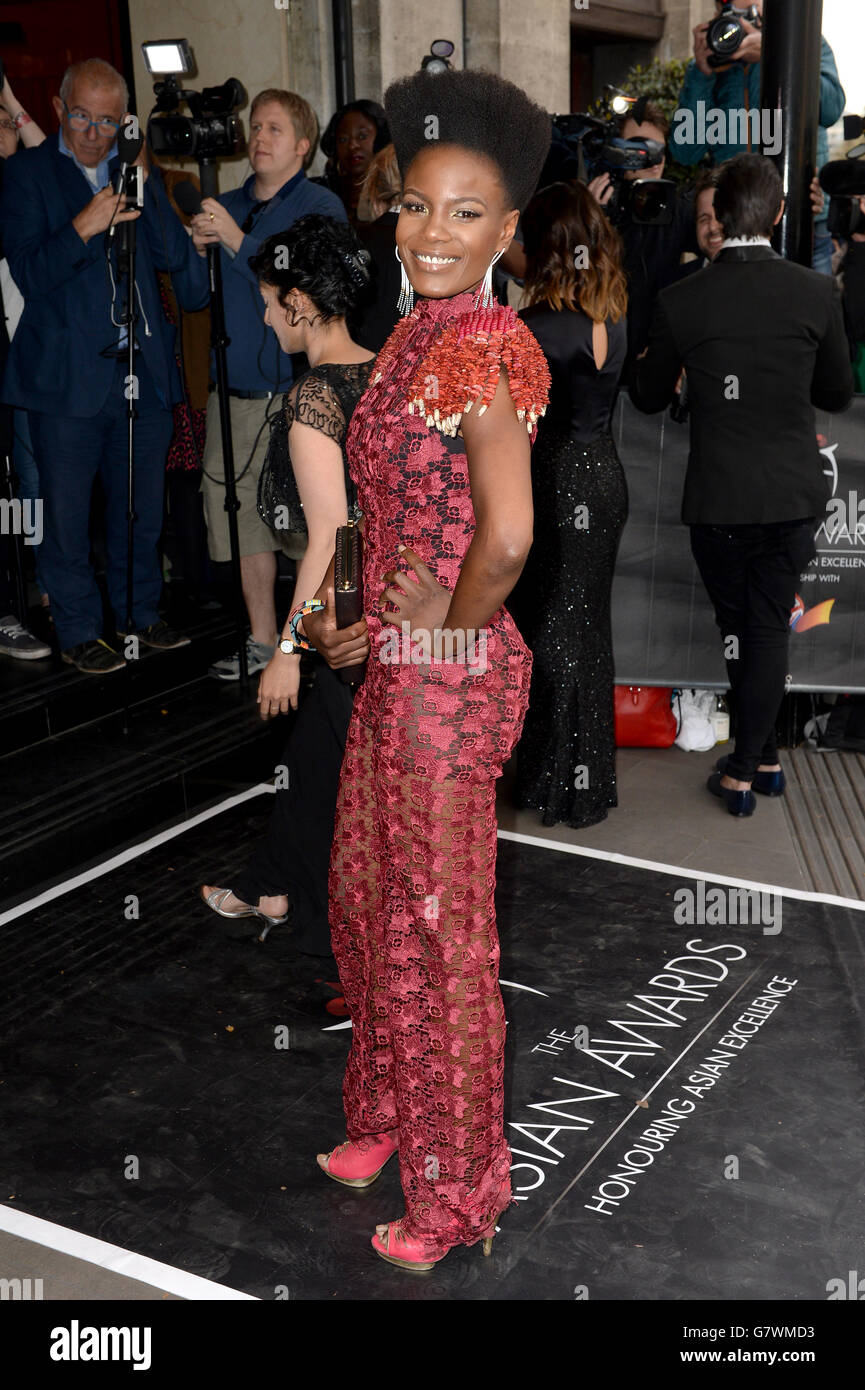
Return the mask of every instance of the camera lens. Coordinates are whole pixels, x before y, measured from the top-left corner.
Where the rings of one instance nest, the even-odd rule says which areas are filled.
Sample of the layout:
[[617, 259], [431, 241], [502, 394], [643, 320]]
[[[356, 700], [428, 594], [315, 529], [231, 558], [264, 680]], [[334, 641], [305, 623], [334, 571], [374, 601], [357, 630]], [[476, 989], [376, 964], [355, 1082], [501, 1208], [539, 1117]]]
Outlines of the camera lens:
[[711, 50], [719, 56], [726, 57], [734, 53], [741, 44], [744, 37], [744, 30], [740, 20], [733, 18], [726, 18], [722, 16], [711, 24], [707, 32], [707, 43]]

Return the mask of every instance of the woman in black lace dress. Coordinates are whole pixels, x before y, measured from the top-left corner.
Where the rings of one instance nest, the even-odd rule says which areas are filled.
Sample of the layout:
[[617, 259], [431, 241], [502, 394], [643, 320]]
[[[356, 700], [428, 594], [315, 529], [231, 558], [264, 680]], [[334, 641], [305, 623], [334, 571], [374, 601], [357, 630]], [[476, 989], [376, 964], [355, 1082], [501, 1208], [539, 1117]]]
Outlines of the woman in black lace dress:
[[[345, 523], [355, 499], [343, 448], [352, 412], [367, 386], [375, 356], [354, 341], [345, 322], [369, 283], [368, 258], [348, 225], [320, 215], [306, 215], [285, 232], [269, 238], [250, 261], [267, 307], [265, 317], [286, 353], [305, 353], [310, 366], [285, 396], [275, 419], [259, 490], [259, 509], [279, 537], [309, 535], [298, 568], [292, 610], [316, 593], [333, 555], [335, 528]], [[229, 918], [258, 916], [266, 926], [285, 919], [291, 904], [293, 945], [311, 955], [329, 956], [328, 871], [338, 782], [352, 705], [352, 689], [313, 652], [314, 684], [302, 699], [282, 760], [287, 773], [277, 781], [275, 804], [265, 837], [229, 890], [205, 884], [200, 895], [214, 911]], [[292, 650], [287, 623], [282, 641], [259, 679], [258, 702], [263, 719], [298, 708], [301, 655]]]
[[534, 657], [529, 707], [519, 748], [515, 804], [540, 810], [544, 826], [559, 822], [578, 828], [603, 820], [616, 798], [610, 594], [618, 545], [627, 515], [626, 481], [610, 431], [610, 418], [626, 348], [626, 286], [618, 234], [582, 183], [556, 183], [540, 191], [523, 217], [528, 305], [520, 314], [545, 352], [552, 379], [550, 401], [533, 450], [534, 542], [513, 607]]

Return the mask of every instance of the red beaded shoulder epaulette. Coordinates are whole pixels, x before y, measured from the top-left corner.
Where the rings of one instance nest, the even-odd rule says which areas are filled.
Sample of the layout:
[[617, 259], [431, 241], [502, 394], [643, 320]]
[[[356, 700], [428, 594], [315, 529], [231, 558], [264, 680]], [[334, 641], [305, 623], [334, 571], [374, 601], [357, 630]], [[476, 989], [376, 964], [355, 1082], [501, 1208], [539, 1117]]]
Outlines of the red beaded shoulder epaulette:
[[[502, 367], [507, 371], [509, 388], [520, 419], [524, 420], [530, 435], [549, 400], [550, 374], [544, 354], [530, 330], [509, 306], [496, 305], [486, 309], [476, 309], [447, 321], [441, 334], [417, 366], [408, 387], [408, 413], [423, 415], [428, 426], [455, 437], [463, 414], [479, 401], [478, 415], [483, 414], [495, 396]], [[398, 327], [378, 356], [375, 382], [387, 374], [393, 363], [402, 356], [402, 337]]]

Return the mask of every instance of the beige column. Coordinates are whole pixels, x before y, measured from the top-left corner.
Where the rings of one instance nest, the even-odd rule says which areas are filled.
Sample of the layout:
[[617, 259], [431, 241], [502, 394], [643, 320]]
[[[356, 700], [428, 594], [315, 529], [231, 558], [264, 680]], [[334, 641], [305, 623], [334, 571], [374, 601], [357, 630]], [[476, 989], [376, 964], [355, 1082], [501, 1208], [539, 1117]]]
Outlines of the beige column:
[[693, 28], [698, 24], [706, 22], [715, 16], [715, 8], [711, 0], [665, 0], [666, 23], [664, 35], [657, 45], [655, 55], [660, 61], [665, 62], [675, 59], [688, 59], [693, 56]]

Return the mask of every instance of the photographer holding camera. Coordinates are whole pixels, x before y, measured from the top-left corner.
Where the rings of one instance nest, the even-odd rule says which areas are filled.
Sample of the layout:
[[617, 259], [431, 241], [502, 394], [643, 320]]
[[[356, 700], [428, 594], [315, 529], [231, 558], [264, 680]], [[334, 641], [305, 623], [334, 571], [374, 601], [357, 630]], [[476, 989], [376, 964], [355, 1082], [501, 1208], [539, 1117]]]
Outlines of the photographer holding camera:
[[756, 803], [751, 789], [778, 796], [784, 789], [774, 727], [785, 686], [790, 618], [799, 576], [815, 555], [816, 518], [823, 515], [828, 491], [817, 443], [813, 407], [840, 412], [849, 404], [854, 387], [836, 282], [776, 255], [768, 238], [783, 213], [782, 179], [770, 158], [745, 153], [724, 164], [717, 174], [713, 212], [725, 231], [723, 244], [708, 267], [663, 291], [658, 299], [648, 347], [638, 365], [630, 395], [637, 408], [652, 414], [668, 405], [683, 367], [689, 380], [690, 447], [681, 518], [691, 529], [691, 549], [713, 606], [721, 634], [737, 719], [735, 751], [710, 778], [708, 786], [734, 816], [751, 816]]
[[[614, 219], [624, 246], [624, 262], [628, 285], [628, 349], [622, 373], [622, 383], [626, 385], [631, 379], [634, 362], [647, 343], [654, 304], [658, 292], [677, 278], [683, 252], [698, 253], [692, 200], [670, 191], [670, 220], [659, 224], [648, 224], [635, 219], [628, 198]], [[621, 125], [621, 137], [628, 140], [641, 139], [653, 140], [665, 149], [670, 128], [659, 106], [651, 100], [640, 98]], [[616, 187], [608, 172], [593, 177], [587, 186], [601, 206], [608, 209]], [[663, 154], [655, 165], [642, 169], [626, 169], [621, 177], [630, 185], [639, 180], [655, 181], [663, 178], [666, 158]]]
[[[221, 246], [225, 324], [230, 341], [227, 351], [232, 438], [237, 484], [241, 579], [251, 631], [247, 641], [247, 666], [250, 674], [263, 670], [273, 655], [277, 634], [274, 592], [279, 541], [257, 512], [257, 488], [269, 439], [269, 421], [294, 378], [291, 360], [265, 324], [265, 306], [249, 261], [267, 238], [290, 227], [301, 216], [315, 212], [346, 222], [346, 211], [336, 194], [306, 178], [318, 135], [317, 116], [303, 97], [287, 91], [269, 88], [255, 96], [250, 109], [249, 160], [253, 171], [241, 187], [202, 201], [200, 212], [192, 218], [188, 268], [192, 291], [183, 308], [199, 309], [209, 301], [209, 281], [205, 257], [207, 245]], [[202, 489], [211, 560], [225, 563], [230, 557], [218, 399], [213, 385], [208, 403]], [[239, 681], [240, 653], [236, 653], [211, 667], [211, 673], [225, 680]]]
[[[126, 662], [113, 641], [102, 641], [102, 602], [90, 561], [89, 520], [92, 489], [98, 472], [105, 491], [109, 597], [119, 626], [126, 615], [128, 391], [136, 400], [135, 463], [134, 629], [142, 644], [164, 650], [187, 644], [188, 639], [165, 625], [157, 611], [162, 584], [157, 545], [162, 526], [165, 457], [172, 430], [171, 405], [181, 397], [171, 331], [160, 306], [156, 269], [175, 270], [186, 264], [187, 238], [168, 201], [158, 170], [149, 171], [143, 147], [136, 160], [147, 183], [140, 213], [110, 186], [117, 164], [118, 137], [129, 99], [123, 77], [108, 63], [96, 57], [68, 67], [53, 103], [60, 127], [58, 134], [16, 154], [5, 164], [0, 214], [9, 269], [24, 298], [24, 310], [10, 348], [2, 389], [4, 403], [27, 411], [44, 507], [44, 530], [40, 561], [64, 661], [91, 675], [122, 669]], [[136, 379], [127, 380], [126, 335], [119, 318], [123, 295], [115, 243], [108, 230], [140, 220], [135, 289], [138, 309]]]
[[[741, 8], [716, 0], [714, 19], [696, 26], [694, 30], [694, 57], [689, 63], [678, 101], [679, 111], [690, 113], [694, 119], [695, 139], [680, 139], [680, 131], [673, 131], [672, 144], [676, 160], [681, 164], [696, 165], [708, 151], [715, 165], [720, 165], [752, 146], [729, 140], [711, 144], [699, 139], [698, 103], [704, 103], [704, 111], [719, 109], [726, 112], [759, 110], [761, 97], [762, 0]], [[817, 170], [829, 159], [826, 129], [840, 119], [845, 103], [845, 95], [840, 83], [833, 53], [825, 39], [821, 40], [819, 123], [817, 143]], [[831, 274], [831, 242], [824, 213], [815, 219], [813, 269]]]

